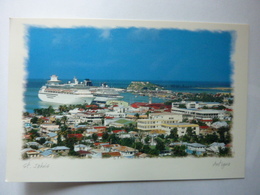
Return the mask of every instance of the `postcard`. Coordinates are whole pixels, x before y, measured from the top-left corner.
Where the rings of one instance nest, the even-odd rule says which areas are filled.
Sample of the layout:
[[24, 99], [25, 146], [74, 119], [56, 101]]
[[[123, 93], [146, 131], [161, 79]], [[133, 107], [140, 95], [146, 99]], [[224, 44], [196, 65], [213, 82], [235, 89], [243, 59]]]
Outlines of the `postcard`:
[[248, 24], [229, 24], [159, 21], [80, 19], [30, 19], [12, 18], [10, 22], [9, 93], [8, 134], [6, 182], [92, 182], [211, 179], [245, 178], [245, 163], [247, 102]]

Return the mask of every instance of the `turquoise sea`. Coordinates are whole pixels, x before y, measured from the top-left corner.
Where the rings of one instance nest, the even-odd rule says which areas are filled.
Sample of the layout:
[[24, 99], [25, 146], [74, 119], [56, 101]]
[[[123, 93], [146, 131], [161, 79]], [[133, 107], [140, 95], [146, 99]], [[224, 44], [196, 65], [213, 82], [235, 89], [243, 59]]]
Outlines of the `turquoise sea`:
[[[182, 92], [201, 93], [205, 92], [214, 94], [219, 92], [223, 92], [223, 91], [215, 89], [211, 89], [209, 88], [224, 87], [230, 87], [231, 84], [227, 82], [202, 82], [180, 81], [149, 81], [152, 83], [156, 84], [165, 88], [166, 89], [171, 90], [175, 92]], [[51, 105], [56, 109], [60, 104], [49, 103], [40, 101], [38, 97], [38, 90], [48, 81], [45, 79], [28, 79], [24, 96], [25, 107], [25, 111], [32, 113], [34, 109], [39, 108], [45, 108]], [[94, 86], [99, 86], [105, 82], [111, 87], [120, 88], [126, 88], [132, 81], [122, 80], [92, 80]], [[124, 92], [120, 94], [125, 97], [121, 100], [131, 103], [138, 102], [148, 102], [149, 98], [146, 96], [137, 96], [133, 94]], [[164, 99], [156, 98], [152, 98], [152, 102], [157, 103], [164, 102]], [[64, 82], [70, 81], [67, 79], [60, 79]], [[226, 93], [230, 91], [225, 91]]]

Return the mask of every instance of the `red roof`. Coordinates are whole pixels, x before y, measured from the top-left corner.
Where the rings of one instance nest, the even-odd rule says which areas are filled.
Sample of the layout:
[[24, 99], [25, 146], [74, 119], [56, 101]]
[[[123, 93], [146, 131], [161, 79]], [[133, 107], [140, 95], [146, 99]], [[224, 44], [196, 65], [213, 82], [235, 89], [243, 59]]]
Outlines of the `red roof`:
[[95, 126], [94, 129], [106, 129], [106, 126]]
[[111, 132], [116, 133], [127, 133], [127, 131], [125, 130], [114, 130]]
[[97, 146], [100, 145], [109, 145], [109, 142], [97, 142], [93, 144]]
[[200, 126], [200, 129], [208, 129], [210, 127], [206, 126]]
[[233, 111], [233, 109], [229, 109], [227, 108], [224, 110], [229, 111]]
[[114, 117], [107, 116], [104, 118], [109, 119], [113, 119]]
[[68, 138], [71, 138], [76, 137], [78, 139], [82, 139], [83, 135], [81, 134], [68, 134]]
[[201, 119], [200, 121], [207, 122], [212, 122], [214, 120], [210, 119], [206, 120]]
[[101, 154], [103, 155], [101, 156], [110, 155], [112, 157], [117, 157], [121, 156], [120, 152], [106, 152]]
[[144, 106], [148, 104], [146, 103], [140, 102], [136, 102], [130, 105], [134, 108], [139, 108], [140, 106]]
[[91, 152], [87, 151], [86, 151], [81, 150], [77, 152], [80, 154], [91, 154]]
[[102, 137], [103, 135], [103, 133], [97, 133], [98, 137]]

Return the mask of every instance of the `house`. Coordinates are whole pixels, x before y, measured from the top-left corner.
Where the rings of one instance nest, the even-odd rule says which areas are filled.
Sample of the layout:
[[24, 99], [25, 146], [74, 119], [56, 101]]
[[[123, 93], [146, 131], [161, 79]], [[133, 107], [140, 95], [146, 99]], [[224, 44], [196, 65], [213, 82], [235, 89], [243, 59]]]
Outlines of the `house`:
[[22, 150], [22, 155], [24, 159], [31, 158], [36, 158], [40, 157], [40, 152], [41, 151], [30, 148], [26, 148]]
[[95, 145], [97, 148], [101, 148], [100, 147], [105, 145], [109, 145], [109, 142], [98, 142], [94, 143], [94, 147]]
[[118, 144], [108, 144], [106, 145], [102, 145], [101, 148], [102, 149], [106, 152], [108, 152], [112, 151], [113, 148], [121, 146]]
[[58, 136], [56, 133], [48, 133], [47, 136], [49, 139], [51, 141], [56, 144], [57, 144], [57, 140]]
[[194, 154], [195, 153], [197, 155], [201, 155], [206, 152], [206, 146], [202, 144], [196, 143], [187, 143], [186, 147], [187, 145], [186, 153], [190, 154]]
[[58, 146], [56, 147], [55, 147], [51, 149], [53, 153], [65, 156], [65, 155], [69, 155], [68, 154], [70, 150], [71, 149], [65, 146]]
[[80, 150], [76, 152], [78, 153], [80, 157], [86, 157], [90, 158], [92, 154], [90, 151]]
[[40, 156], [40, 152], [37, 150], [32, 149], [25, 152], [25, 154], [26, 154], [28, 158], [39, 158]]
[[121, 156], [125, 158], [134, 158], [136, 153], [140, 152], [139, 151], [133, 148], [125, 146], [118, 146], [120, 147], [116, 147], [112, 148], [112, 151], [116, 152], [120, 152]]
[[35, 146], [38, 147], [41, 145], [37, 142], [28, 142], [26, 143], [27, 147]]
[[102, 154], [102, 158], [121, 158], [121, 156], [120, 152], [103, 152]]
[[76, 144], [78, 145], [74, 145], [74, 150], [75, 152], [82, 151], [86, 151], [92, 148], [88, 146], [83, 144]]
[[41, 156], [46, 157], [53, 158], [55, 155], [52, 150], [53, 149], [47, 149], [43, 151], [40, 153]]
[[225, 147], [225, 145], [226, 144], [222, 143], [215, 142], [211, 144], [205, 149], [210, 152], [219, 153], [219, 148], [224, 149]]
[[94, 126], [93, 128], [99, 132], [103, 132], [107, 130], [105, 129], [108, 127], [104, 126]]
[[52, 132], [53, 133], [58, 133], [56, 132], [60, 131], [59, 125], [51, 124], [41, 124], [40, 127], [40, 131], [42, 136], [46, 136], [47, 134]]
[[93, 149], [89, 152], [91, 152], [90, 157], [93, 158], [102, 158], [102, 153], [106, 152], [102, 149]]
[[208, 126], [210, 126], [213, 121], [214, 120], [210, 118], [206, 118], [204, 119], [197, 119], [201, 122], [204, 123]]

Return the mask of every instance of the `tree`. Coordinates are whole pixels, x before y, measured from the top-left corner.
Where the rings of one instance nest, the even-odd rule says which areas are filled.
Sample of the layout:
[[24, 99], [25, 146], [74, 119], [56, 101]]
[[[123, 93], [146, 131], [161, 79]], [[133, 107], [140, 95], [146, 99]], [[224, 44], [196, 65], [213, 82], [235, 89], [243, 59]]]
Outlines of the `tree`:
[[102, 140], [105, 141], [107, 141], [109, 137], [109, 134], [106, 132], [104, 132], [102, 136]]
[[159, 150], [155, 148], [156, 149], [150, 149], [148, 154], [155, 156], [158, 156], [160, 152]]
[[146, 144], [149, 144], [150, 139], [148, 135], [144, 140]]
[[63, 126], [64, 124], [65, 126], [68, 119], [67, 116], [63, 116], [61, 119], [61, 122], [63, 122]]
[[38, 117], [34, 116], [30, 121], [32, 124], [36, 124], [38, 120]]
[[58, 146], [62, 146], [63, 144], [62, 140], [61, 139], [61, 135], [59, 133], [57, 140], [57, 144]]
[[120, 139], [116, 134], [112, 134], [109, 136], [109, 140], [111, 144], [119, 144], [120, 140]]
[[92, 139], [93, 139], [95, 143], [98, 138], [98, 135], [95, 133], [92, 134]]
[[24, 111], [23, 116], [29, 116], [31, 114], [29, 112], [25, 112]]
[[157, 144], [156, 145], [156, 149], [160, 151], [165, 150], [165, 145], [163, 141], [161, 139], [157, 138], [156, 140]]
[[170, 133], [169, 138], [172, 139], [174, 139], [174, 141], [177, 141], [178, 137], [178, 131], [176, 127], [174, 128], [170, 131]]
[[219, 150], [219, 155], [220, 157], [231, 156], [231, 152], [230, 148], [225, 147], [225, 148], [218, 147], [220, 148], [218, 148]]
[[193, 135], [193, 131], [191, 127], [188, 127], [186, 131], [187, 136], [191, 137]]
[[136, 119], [139, 119], [140, 117], [141, 116], [137, 113], [134, 115]]
[[137, 142], [134, 144], [134, 148], [135, 148], [139, 151], [141, 151], [144, 146], [143, 143], [139, 142]]
[[185, 104], [179, 104], [179, 108], [187, 108]]
[[44, 123], [44, 119], [40, 118], [39, 119], [38, 117], [37, 124], [40, 124]]
[[44, 137], [40, 138], [41, 139], [37, 142], [42, 145], [43, 144], [46, 142], [46, 138], [42, 138]]
[[149, 154], [151, 149], [148, 145], [144, 145], [142, 149], [143, 150], [139, 150], [144, 153]]
[[185, 145], [177, 146], [179, 145], [175, 146], [174, 146], [172, 150], [175, 157], [176, 156], [180, 157], [187, 156], [187, 154], [185, 150], [186, 150], [186, 146]]
[[131, 147], [132, 147], [134, 143], [134, 139], [132, 138], [124, 138], [120, 140], [120, 145]]

